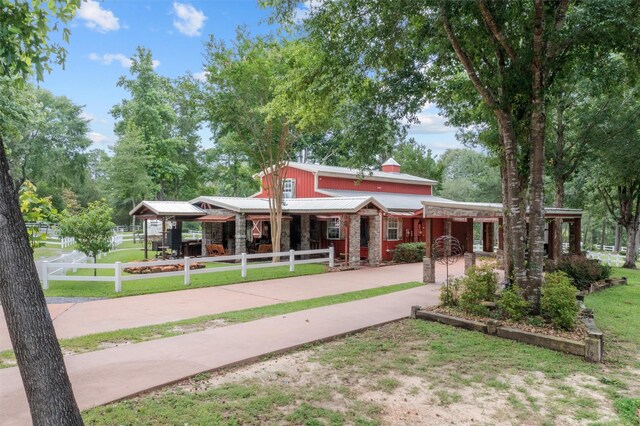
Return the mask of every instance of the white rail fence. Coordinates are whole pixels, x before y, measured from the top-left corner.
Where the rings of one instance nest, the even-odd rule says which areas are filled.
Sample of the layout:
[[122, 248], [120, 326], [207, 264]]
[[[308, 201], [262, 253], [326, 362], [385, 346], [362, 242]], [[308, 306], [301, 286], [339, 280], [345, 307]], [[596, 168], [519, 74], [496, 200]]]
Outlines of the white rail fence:
[[596, 259], [603, 263], [605, 263], [611, 266], [619, 267], [623, 265], [625, 261], [625, 256], [623, 255], [611, 253], [607, 253], [588, 251], [587, 254], [587, 258], [592, 259]]
[[[328, 263], [329, 267], [334, 267], [334, 247], [326, 249], [280, 252], [276, 253], [261, 253], [197, 258], [186, 257], [182, 259], [144, 262], [87, 263], [57, 262], [41, 261], [40, 275], [43, 288], [48, 289], [51, 281], [113, 282], [115, 292], [121, 292], [123, 282], [136, 280], [175, 276], [183, 276], [185, 286], [190, 284], [192, 275], [203, 274], [209, 274], [228, 271], [241, 271], [241, 277], [246, 279], [248, 270], [283, 266], [289, 266], [289, 272], [295, 272], [295, 265], [317, 263]], [[133, 267], [146, 267], [175, 265], [184, 263], [184, 270], [180, 271], [141, 274], [123, 275], [123, 269]], [[100, 269], [113, 270], [115, 274], [106, 276], [65, 275], [70, 268], [75, 272], [79, 269]], [[224, 266], [191, 270], [190, 265], [194, 262], [206, 263], [227, 262], [237, 262], [241, 263]], [[248, 260], [271, 259], [274, 257], [287, 258], [287, 261], [271, 262], [249, 263]], [[308, 257], [314, 255], [328, 255], [324, 257], [302, 258], [296, 259], [296, 257]]]
[[51, 245], [60, 246], [61, 248], [65, 248], [75, 244], [75, 239], [72, 237], [62, 237], [58, 238], [48, 238], [48, 239], [44, 241], [46, 245]]

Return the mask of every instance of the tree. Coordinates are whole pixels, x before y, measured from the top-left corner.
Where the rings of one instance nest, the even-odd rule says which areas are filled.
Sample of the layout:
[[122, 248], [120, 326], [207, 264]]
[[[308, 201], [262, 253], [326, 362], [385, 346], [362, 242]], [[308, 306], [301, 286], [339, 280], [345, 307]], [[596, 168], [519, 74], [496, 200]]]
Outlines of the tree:
[[[547, 91], [554, 83], [554, 78], [573, 60], [587, 60], [596, 52], [623, 45], [623, 34], [613, 28], [636, 28], [626, 19], [634, 19], [631, 4], [589, 2], [572, 4], [568, 0], [523, 2], [383, 1], [342, 0], [317, 4], [305, 22], [305, 31], [325, 49], [332, 70], [340, 74], [340, 69], [356, 70], [379, 83], [378, 97], [401, 116], [412, 116], [428, 100], [433, 100], [449, 115], [455, 107], [466, 112], [455, 117], [461, 120], [465, 114], [469, 124], [484, 124], [494, 138], [490, 147], [500, 156], [505, 226], [505, 256], [507, 273], [524, 291], [529, 300], [537, 306], [543, 274], [544, 236], [544, 179]], [[278, 14], [291, 17], [296, 1], [290, 0], [265, 2], [275, 4]]]
[[197, 191], [199, 183], [197, 156], [199, 149], [199, 137], [197, 133], [200, 121], [194, 109], [197, 105], [191, 94], [191, 87], [183, 80], [176, 84], [166, 77], [161, 76], [155, 72], [151, 50], [139, 46], [132, 58], [131, 78], [122, 75], [117, 84], [130, 94], [130, 99], [126, 99], [112, 108], [111, 113], [116, 120], [115, 131], [116, 135], [123, 138], [132, 125], [138, 129], [141, 140], [144, 144], [151, 162], [148, 172], [158, 190], [154, 195], [161, 200], [167, 197], [182, 198], [183, 191], [187, 191], [186, 197], [194, 196], [193, 191]]
[[238, 149], [260, 168], [268, 180], [271, 240], [274, 252], [280, 252], [283, 193], [283, 187], [286, 176], [286, 166], [293, 153], [293, 146], [297, 139], [295, 125], [289, 113], [274, 102], [276, 96], [275, 89], [277, 81], [287, 75], [287, 63], [283, 59], [284, 44], [270, 38], [257, 37], [253, 39], [240, 30], [233, 47], [229, 47], [213, 38], [207, 43], [206, 63], [207, 75], [205, 102], [208, 118], [218, 137], [228, 137], [233, 139]]
[[[115, 224], [111, 221], [112, 213], [112, 209], [103, 201], [97, 201], [91, 203], [77, 214], [64, 217], [60, 223], [60, 229], [63, 236], [73, 237], [79, 250], [88, 256], [92, 257], [95, 263], [97, 263], [97, 255], [101, 253], [107, 253], [112, 247], [112, 240]], [[94, 275], [97, 273], [94, 268]]]
[[32, 180], [42, 195], [52, 195], [55, 206], [61, 209], [63, 202], [61, 195], [63, 188], [71, 188], [77, 192], [81, 191], [86, 177], [87, 159], [87, 150], [92, 143], [87, 135], [89, 131], [88, 121], [82, 116], [82, 106], [77, 105], [64, 96], [55, 96], [44, 89], [36, 89], [27, 84], [21, 89], [17, 90], [15, 102], [30, 104], [34, 109], [28, 120], [18, 120], [14, 125], [17, 130], [5, 138], [8, 149], [12, 172], [16, 178]]
[[[45, 425], [79, 425], [83, 423], [78, 407], [75, 401], [63, 358], [40, 284], [25, 224], [20, 211], [18, 196], [19, 183], [11, 177], [4, 141], [4, 126], [0, 126], [0, 220], [0, 298], [13, 348], [24, 385], [33, 423]], [[67, 1], [18, 0], [11, 2], [3, 2], [0, 20], [2, 55], [0, 59], [0, 86], [21, 87], [34, 69], [37, 78], [41, 79], [45, 70], [49, 69], [52, 62], [64, 63], [66, 52], [63, 47], [50, 41], [50, 33], [70, 20], [79, 6], [79, 0]], [[15, 114], [13, 99], [4, 99], [0, 104], [0, 118]], [[69, 32], [65, 27], [62, 31], [63, 40], [67, 41]], [[3, 93], [11, 89], [2, 88]], [[25, 115], [18, 110], [18, 115]]]
[[[133, 123], [129, 123], [129, 127], [113, 148], [114, 154], [109, 163], [108, 176], [112, 197], [117, 201], [124, 201], [133, 209], [139, 201], [150, 195], [155, 194], [157, 188], [152, 179], [149, 172], [152, 165], [152, 160], [149, 154], [147, 146], [139, 130]], [[135, 225], [135, 217], [132, 217], [132, 225]]]
[[418, 143], [412, 137], [410, 139], [399, 143], [394, 147], [391, 156], [402, 165], [402, 172], [430, 179], [436, 180], [442, 183], [443, 175], [443, 168], [441, 163], [433, 155], [431, 150]]
[[485, 154], [469, 149], [449, 149], [440, 157], [440, 166], [444, 169], [443, 176], [442, 189], [439, 194], [443, 197], [464, 201], [481, 202], [501, 202], [501, 183], [499, 167], [496, 160]]
[[42, 197], [38, 196], [36, 187], [29, 181], [25, 181], [20, 189], [19, 197], [20, 209], [24, 221], [31, 224], [28, 230], [30, 245], [32, 249], [44, 245], [47, 235], [40, 232], [39, 222], [56, 222], [58, 217], [58, 211], [52, 206], [51, 197]]

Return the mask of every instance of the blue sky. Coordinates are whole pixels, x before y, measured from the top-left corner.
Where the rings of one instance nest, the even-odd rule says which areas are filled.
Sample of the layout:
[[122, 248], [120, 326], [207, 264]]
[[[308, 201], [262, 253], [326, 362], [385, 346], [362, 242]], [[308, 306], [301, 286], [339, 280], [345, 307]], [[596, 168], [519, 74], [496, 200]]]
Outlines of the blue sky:
[[[191, 71], [195, 76], [202, 71], [204, 44], [212, 33], [218, 39], [230, 40], [234, 38], [236, 28], [244, 24], [253, 35], [275, 30], [266, 23], [270, 11], [259, 8], [257, 0], [215, 0], [183, 2], [132, 0], [104, 1], [89, 0], [83, 3], [71, 25], [71, 37], [65, 69], [57, 68], [40, 85], [56, 94], [67, 96], [76, 103], [85, 106], [85, 116], [91, 119], [91, 136], [95, 147], [105, 149], [114, 144], [113, 121], [108, 111], [128, 94], [116, 86], [119, 76], [128, 74], [129, 59], [137, 46], [141, 45], [151, 49], [157, 63], [156, 72], [169, 77], [176, 77]], [[448, 148], [460, 146], [455, 139], [454, 129], [446, 127], [433, 106], [427, 105], [420, 115], [421, 124], [412, 126], [409, 134], [438, 154]], [[203, 133], [203, 146], [211, 146], [208, 134]]]

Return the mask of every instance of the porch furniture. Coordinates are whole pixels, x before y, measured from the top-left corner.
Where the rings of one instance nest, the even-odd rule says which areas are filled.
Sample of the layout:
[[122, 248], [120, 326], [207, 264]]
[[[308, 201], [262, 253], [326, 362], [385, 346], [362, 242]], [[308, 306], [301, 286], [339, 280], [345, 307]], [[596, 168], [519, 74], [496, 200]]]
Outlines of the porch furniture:
[[261, 244], [258, 248], [257, 253], [269, 253], [273, 251], [272, 244]]
[[206, 248], [208, 256], [222, 256], [226, 254], [224, 247], [220, 244], [208, 244], [210, 245], [206, 245]]

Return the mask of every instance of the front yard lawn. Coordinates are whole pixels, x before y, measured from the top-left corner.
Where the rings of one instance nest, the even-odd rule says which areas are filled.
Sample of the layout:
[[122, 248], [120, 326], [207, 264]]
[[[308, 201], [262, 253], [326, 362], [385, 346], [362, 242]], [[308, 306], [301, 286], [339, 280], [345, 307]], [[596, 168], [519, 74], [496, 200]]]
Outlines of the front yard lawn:
[[333, 424], [519, 424], [546, 425], [617, 424], [638, 425], [640, 421], [636, 413], [640, 404], [640, 342], [635, 328], [640, 322], [640, 274], [623, 272], [631, 278], [629, 285], [608, 289], [587, 298], [587, 305], [594, 308], [596, 319], [605, 332], [607, 356], [615, 356], [603, 364], [589, 364], [581, 358], [434, 323], [409, 319], [374, 329], [337, 341], [276, 357], [245, 367], [197, 376], [188, 381], [135, 398], [86, 411], [84, 415], [87, 424], [199, 424], [222, 425], [245, 424], [301, 424], [310, 425]]

